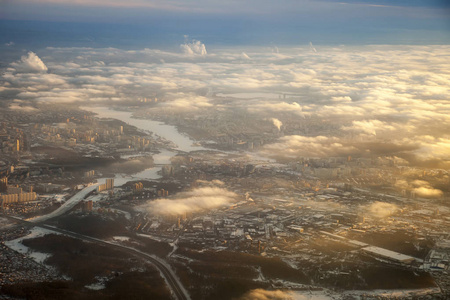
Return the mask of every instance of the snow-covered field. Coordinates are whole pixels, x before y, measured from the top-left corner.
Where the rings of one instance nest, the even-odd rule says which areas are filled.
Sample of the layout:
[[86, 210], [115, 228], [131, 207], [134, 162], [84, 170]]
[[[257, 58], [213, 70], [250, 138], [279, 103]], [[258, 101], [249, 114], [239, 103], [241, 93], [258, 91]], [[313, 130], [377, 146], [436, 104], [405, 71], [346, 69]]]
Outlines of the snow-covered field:
[[1, 218], [0, 216], [0, 228], [5, 229], [11, 226], [12, 224], [8, 219], [4, 218]]
[[130, 213], [129, 212], [114, 208], [114, 210], [120, 214], [123, 214], [124, 216], [127, 220], [131, 220], [131, 218], [132, 218]]
[[118, 241], [129, 241], [130, 238], [125, 236], [113, 236], [113, 240]]
[[29, 257], [36, 261], [36, 262], [41, 264], [50, 256], [49, 254], [32, 251], [31, 249], [21, 243], [23, 240], [36, 238], [44, 236], [48, 234], [59, 234], [59, 233], [46, 229], [38, 227], [32, 227], [30, 234], [20, 238], [14, 240], [6, 241], [5, 245], [12, 249]]

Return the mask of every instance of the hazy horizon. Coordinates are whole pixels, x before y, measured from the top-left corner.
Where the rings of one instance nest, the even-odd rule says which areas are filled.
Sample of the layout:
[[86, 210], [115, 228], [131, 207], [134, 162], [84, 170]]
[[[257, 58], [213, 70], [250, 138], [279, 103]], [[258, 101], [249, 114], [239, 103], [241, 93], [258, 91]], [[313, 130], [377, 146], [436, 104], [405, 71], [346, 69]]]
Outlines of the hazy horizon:
[[21, 0], [0, 2], [0, 45], [5, 51], [5, 44], [13, 44], [30, 50], [47, 47], [114, 47], [126, 49], [154, 48], [165, 49], [176, 47], [183, 42], [183, 36], [187, 35], [192, 39], [200, 40], [210, 46], [286, 46], [305, 45], [311, 42], [318, 45], [330, 45], [407, 44], [418, 45], [450, 43], [450, 5], [445, 1], [436, 0], [396, 1], [373, 0], [367, 1], [334, 1], [330, 0], [312, 1], [307, 0], [295, 1], [287, 0], [275, 2], [267, 0], [255, 0], [243, 2], [233, 1], [173, 1], [168, 3], [159, 0], [147, 1], [142, 0], [124, 1], [120, 0], [108, 1], [81, 1], [46, 0], [42, 1]]

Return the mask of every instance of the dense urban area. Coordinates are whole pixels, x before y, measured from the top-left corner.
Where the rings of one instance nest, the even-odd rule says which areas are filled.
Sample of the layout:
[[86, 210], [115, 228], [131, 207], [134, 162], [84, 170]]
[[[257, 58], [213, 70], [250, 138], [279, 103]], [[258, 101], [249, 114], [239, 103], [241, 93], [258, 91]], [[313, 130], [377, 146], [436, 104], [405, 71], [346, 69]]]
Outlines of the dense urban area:
[[[323, 134], [339, 130], [335, 123], [325, 123], [319, 118], [258, 119], [241, 111], [234, 112], [210, 110], [200, 115], [164, 113], [154, 109], [155, 104], [165, 99], [141, 98], [126, 106], [90, 109], [67, 106], [56, 106], [31, 113], [2, 110], [0, 118], [1, 183], [0, 248], [0, 298], [116, 299], [185, 299], [252, 299], [249, 291], [292, 291], [313, 299], [446, 299], [450, 294], [450, 239], [449, 172], [442, 169], [411, 167], [398, 157], [379, 155], [364, 156], [306, 157], [287, 161], [275, 156], [264, 156], [264, 146], [273, 143], [281, 137], [296, 134]], [[177, 130], [191, 143], [184, 146], [162, 134], [134, 126], [125, 120], [94, 113], [100, 110], [137, 120], [153, 120]], [[218, 101], [228, 101], [226, 96], [214, 95]]]

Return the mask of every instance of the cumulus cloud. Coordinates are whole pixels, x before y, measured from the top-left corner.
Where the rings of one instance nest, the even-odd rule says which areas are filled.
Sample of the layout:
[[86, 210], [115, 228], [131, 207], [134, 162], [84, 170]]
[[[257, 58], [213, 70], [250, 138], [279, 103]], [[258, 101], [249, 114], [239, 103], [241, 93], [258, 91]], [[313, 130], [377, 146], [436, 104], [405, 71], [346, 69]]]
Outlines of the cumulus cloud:
[[429, 198], [438, 198], [442, 196], [443, 194], [443, 192], [441, 190], [432, 188], [433, 187], [418, 187], [413, 190], [416, 194], [418, 197]]
[[30, 51], [27, 55], [22, 56], [20, 60], [16, 62], [11, 63], [11, 65], [17, 72], [28, 73], [34, 73], [47, 72], [48, 68], [47, 67], [43, 62], [35, 53]]
[[409, 191], [416, 195], [416, 196], [424, 198], [439, 198], [443, 195], [443, 191], [439, 189], [434, 188], [430, 182], [422, 180], [415, 180], [411, 181], [405, 180], [397, 180], [395, 184], [396, 187], [402, 190]]
[[157, 215], [177, 215], [192, 212], [196, 212], [213, 209], [220, 207], [229, 205], [237, 199], [237, 195], [234, 193], [224, 188], [214, 187], [203, 187], [191, 190], [191, 191], [179, 193], [172, 199], [159, 199], [149, 202], [142, 207], [150, 213]]
[[206, 56], [207, 54], [206, 48], [205, 44], [204, 44], [199, 41], [193, 40], [192, 42], [183, 44], [180, 45], [181, 50], [187, 55], [188, 55], [195, 56], [193, 55]]
[[368, 206], [364, 207], [364, 211], [374, 218], [378, 218], [380, 219], [388, 217], [396, 213], [399, 209], [397, 205], [389, 203], [384, 202], [380, 202], [376, 201], [378, 202], [373, 203]]

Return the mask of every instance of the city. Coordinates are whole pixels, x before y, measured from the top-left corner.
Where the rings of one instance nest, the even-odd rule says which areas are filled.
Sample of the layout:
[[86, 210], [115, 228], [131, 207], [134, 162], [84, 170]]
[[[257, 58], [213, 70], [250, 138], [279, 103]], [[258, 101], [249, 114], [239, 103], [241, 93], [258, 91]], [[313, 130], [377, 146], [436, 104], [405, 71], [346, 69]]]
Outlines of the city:
[[287, 300], [445, 300], [450, 298], [450, 6], [445, 1], [327, 0], [170, 1], [156, 0], [17, 0], [0, 2], [0, 299], [98, 299]]
[[[37, 281], [63, 280], [80, 274], [64, 274], [56, 261], [47, 266], [47, 257], [58, 255], [58, 249], [41, 248], [43, 244], [69, 239], [64, 233], [52, 230], [53, 227], [141, 250], [163, 259], [171, 267], [192, 299], [218, 298], [217, 290], [226, 298], [237, 297], [232, 294], [224, 294], [223, 277], [228, 278], [226, 284], [240, 287], [232, 292], [255, 288], [296, 290], [336, 297], [340, 291], [348, 297], [362, 296], [368, 299], [392, 295], [400, 291], [410, 297], [431, 296], [444, 298], [450, 286], [448, 272], [450, 209], [447, 204], [448, 196], [441, 193], [430, 196], [404, 183], [408, 180], [417, 186], [428, 184], [445, 187], [449, 184], [448, 172], [440, 169], [423, 169], [407, 166], [401, 159], [390, 157], [365, 158], [353, 157], [306, 158], [287, 163], [261, 157], [255, 150], [285, 134], [288, 128], [279, 129], [267, 121], [265, 132], [250, 132], [247, 126], [240, 127], [247, 133], [240, 133], [236, 127], [232, 134], [220, 131], [214, 136], [207, 135], [184, 150], [165, 138], [117, 119], [101, 118], [89, 111], [73, 109], [44, 112], [40, 115], [6, 115], [2, 127], [3, 144], [2, 191], [2, 236], [4, 257], [14, 257], [14, 264], [4, 267], [1, 278], [3, 284], [13, 284], [31, 276]], [[102, 291], [112, 279], [110, 273], [126, 274], [122, 266], [115, 270], [92, 271], [84, 280], [86, 289]], [[226, 126], [203, 126], [204, 119], [188, 119], [189, 125], [177, 121], [180, 128], [213, 128], [218, 131]], [[172, 155], [169, 159], [156, 158], [160, 152]], [[19, 223], [10, 217], [17, 217], [32, 224]], [[148, 269], [140, 270], [135, 266], [131, 270], [147, 274]], [[420, 204], [429, 200], [426, 209]], [[169, 290], [160, 291], [168, 297]], [[171, 118], [162, 120], [170, 125]], [[129, 258], [134, 266], [137, 259]], [[245, 145], [250, 139], [253, 147]]]

